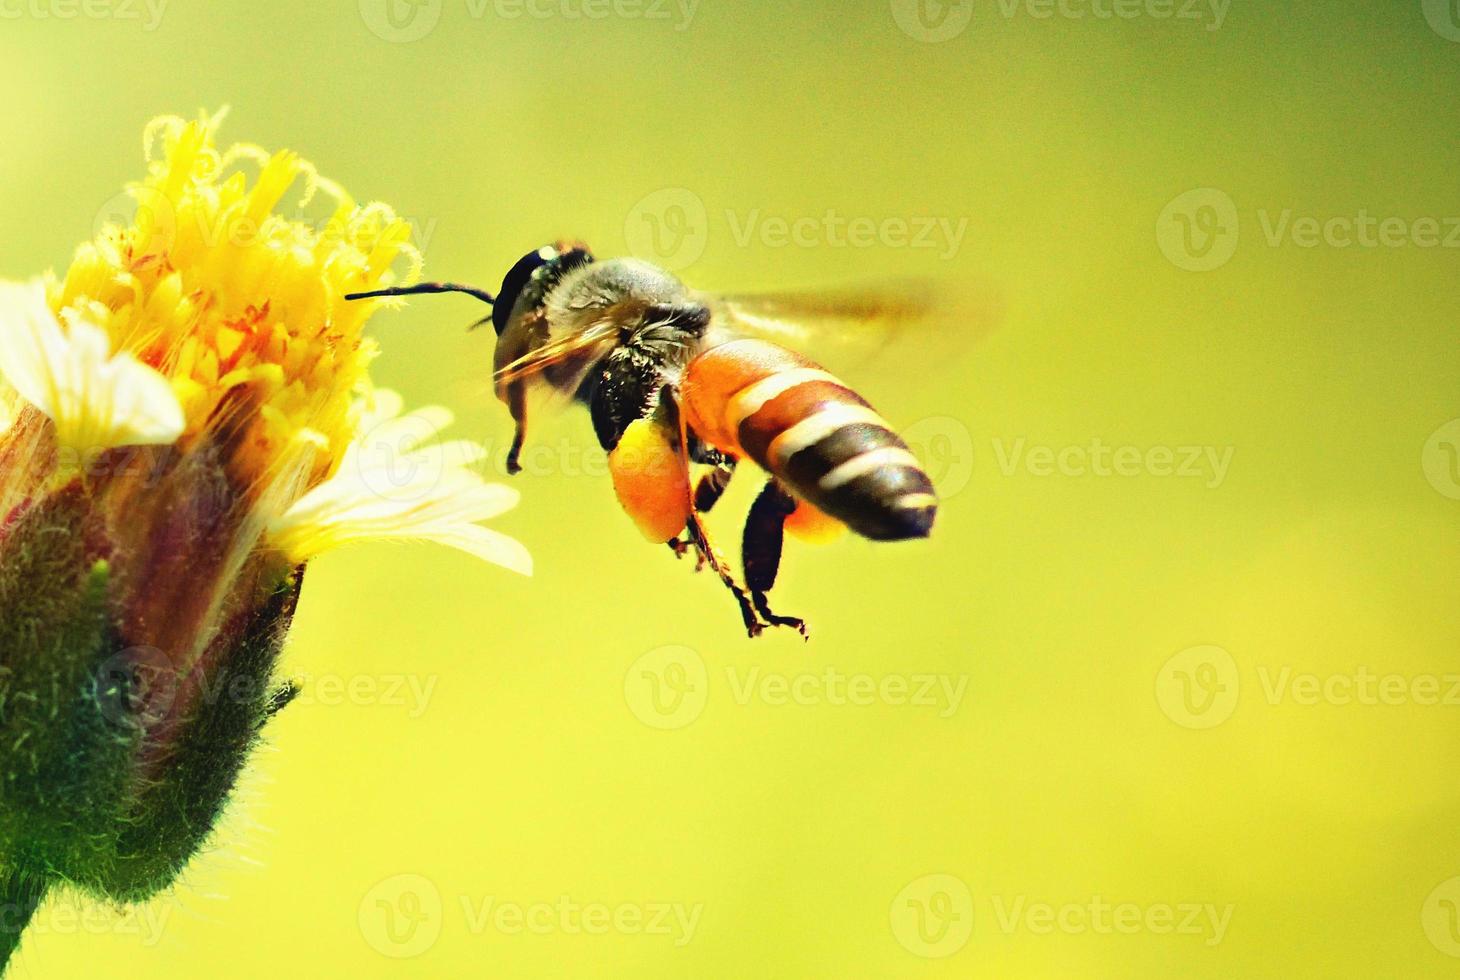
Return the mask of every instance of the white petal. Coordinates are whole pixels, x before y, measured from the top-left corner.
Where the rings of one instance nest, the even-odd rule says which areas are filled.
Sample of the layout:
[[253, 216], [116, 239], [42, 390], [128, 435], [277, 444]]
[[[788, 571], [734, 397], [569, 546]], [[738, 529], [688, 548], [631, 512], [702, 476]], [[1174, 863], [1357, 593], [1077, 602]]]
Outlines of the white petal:
[[529, 577], [533, 574], [533, 560], [527, 548], [516, 540], [498, 532], [475, 525], [463, 525], [441, 531], [420, 534], [419, 539], [434, 541], [466, 552], [484, 560]]
[[452, 419], [446, 408], [426, 407], [403, 415], [398, 394], [378, 389], [360, 412], [362, 436], [351, 444], [335, 474], [305, 494], [269, 527], [269, 543], [297, 563], [346, 543], [378, 539], [436, 541], [525, 575], [531, 575], [532, 563], [526, 548], [513, 539], [477, 524], [513, 508], [521, 498], [516, 489], [487, 482], [466, 467], [487, 456], [481, 445], [460, 440], [428, 444]]
[[47, 306], [43, 283], [0, 285], [0, 373], [22, 397], [53, 419], [59, 444], [75, 449], [92, 450], [128, 445], [173, 443], [186, 425], [183, 410], [166, 378], [128, 353], [111, 354], [109, 338], [103, 328], [78, 320], [65, 331]]

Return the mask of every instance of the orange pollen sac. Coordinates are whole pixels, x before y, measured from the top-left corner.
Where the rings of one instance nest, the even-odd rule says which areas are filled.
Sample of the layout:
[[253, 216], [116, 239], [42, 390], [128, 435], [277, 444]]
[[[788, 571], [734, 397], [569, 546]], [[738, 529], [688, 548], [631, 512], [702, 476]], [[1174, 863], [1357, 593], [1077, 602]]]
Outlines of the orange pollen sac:
[[641, 419], [630, 424], [607, 460], [617, 496], [625, 511], [648, 540], [658, 543], [668, 542], [684, 530], [691, 512], [688, 472], [667, 428], [651, 419]]

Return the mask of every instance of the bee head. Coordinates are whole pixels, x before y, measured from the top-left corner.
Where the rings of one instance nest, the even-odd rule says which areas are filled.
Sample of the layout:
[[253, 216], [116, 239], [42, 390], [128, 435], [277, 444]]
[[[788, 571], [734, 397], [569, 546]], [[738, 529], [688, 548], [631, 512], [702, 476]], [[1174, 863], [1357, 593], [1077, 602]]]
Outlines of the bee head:
[[561, 240], [536, 249], [519, 259], [508, 271], [497, 296], [476, 287], [446, 282], [426, 282], [347, 294], [344, 299], [352, 301], [425, 294], [458, 293], [468, 294], [492, 306], [492, 314], [473, 326], [491, 321], [499, 338], [506, 331], [514, 312], [520, 304], [525, 310], [542, 303], [548, 291], [570, 270], [594, 261], [594, 256], [584, 243], [572, 240]]
[[527, 253], [512, 266], [504, 277], [492, 311], [492, 321], [496, 332], [500, 337], [506, 329], [513, 313], [521, 301], [525, 300], [524, 309], [540, 303], [548, 291], [569, 271], [577, 267], [594, 261], [594, 256], [585, 243], [573, 240], [558, 240]]

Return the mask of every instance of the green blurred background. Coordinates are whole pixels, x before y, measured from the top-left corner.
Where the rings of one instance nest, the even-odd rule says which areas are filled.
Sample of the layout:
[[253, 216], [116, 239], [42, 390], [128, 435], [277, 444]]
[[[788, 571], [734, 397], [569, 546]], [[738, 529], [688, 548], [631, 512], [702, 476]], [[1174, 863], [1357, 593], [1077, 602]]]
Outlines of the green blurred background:
[[[536, 554], [530, 582], [432, 546], [354, 548], [314, 564], [287, 661], [307, 695], [279, 718], [217, 842], [173, 893], [130, 915], [53, 898], [16, 960], [14, 976], [1019, 977], [1443, 976], [1460, 969], [1460, 692], [1457, 257], [1460, 11], [1436, 4], [952, 3], [606, 3], [595, 0], [329, 0], [322, 2], [0, 0], [0, 275], [60, 268], [141, 164], [141, 127], [154, 114], [233, 106], [222, 139], [296, 148], [362, 199], [384, 198], [414, 220], [430, 274], [493, 285], [522, 252], [563, 234], [670, 264], [701, 288], [752, 290], [925, 273], [997, 296], [998, 323], [954, 322], [875, 363], [833, 364], [911, 434], [946, 496], [931, 542], [792, 547], [777, 595], [814, 633], [747, 640], [715, 582], [644, 543], [617, 508], [581, 412], [541, 424], [521, 507], [499, 523]], [[487, 391], [490, 337], [464, 332], [470, 301], [438, 298], [375, 319], [378, 382], [458, 411], [457, 432], [503, 447], [510, 425]], [[753, 488], [746, 479], [715, 524], [729, 540]], [[871, 227], [871, 243], [848, 243], [826, 214]], [[924, 248], [903, 239], [925, 218], [941, 219]], [[783, 241], [774, 220], [803, 221], [798, 240]]]

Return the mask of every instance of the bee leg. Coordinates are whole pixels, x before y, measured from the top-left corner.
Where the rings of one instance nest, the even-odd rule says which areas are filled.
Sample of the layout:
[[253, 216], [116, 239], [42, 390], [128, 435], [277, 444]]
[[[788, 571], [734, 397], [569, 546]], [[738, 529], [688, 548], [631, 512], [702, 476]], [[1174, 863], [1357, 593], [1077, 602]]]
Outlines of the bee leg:
[[508, 453], [506, 461], [507, 472], [512, 475], [519, 473], [522, 468], [519, 461], [525, 440], [526, 430], [526, 389], [524, 384], [515, 380], [508, 388], [508, 408], [515, 425], [514, 438]]
[[751, 507], [744, 530], [742, 553], [745, 580], [757, 612], [770, 625], [794, 627], [805, 637], [807, 632], [806, 623], [799, 618], [776, 615], [769, 607], [766, 595], [776, 581], [783, 549], [785, 521], [796, 508], [796, 500], [774, 481], [770, 480]]
[[697, 516], [692, 514], [687, 525], [687, 534], [696, 549], [702, 565], [707, 564], [717, 575], [725, 586], [736, 598], [748, 635], [753, 638], [760, 635], [765, 626], [757, 617], [750, 598], [745, 590], [738, 585], [725, 567], [723, 562], [715, 553]]
[[715, 467], [700, 478], [696, 485], [694, 496], [694, 509], [700, 513], [709, 512], [718, 502], [725, 491], [733, 475], [736, 461], [732, 458], [716, 452], [717, 459], [711, 464]]

